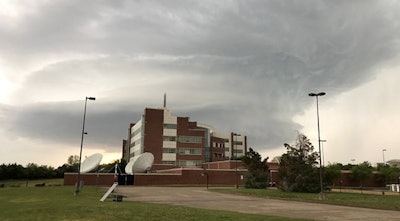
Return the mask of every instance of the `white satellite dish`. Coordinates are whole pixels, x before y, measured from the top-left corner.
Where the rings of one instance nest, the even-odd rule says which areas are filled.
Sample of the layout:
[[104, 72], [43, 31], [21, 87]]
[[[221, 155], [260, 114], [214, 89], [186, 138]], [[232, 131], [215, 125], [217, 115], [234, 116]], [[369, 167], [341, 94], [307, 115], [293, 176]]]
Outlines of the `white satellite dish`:
[[141, 154], [131, 158], [125, 169], [125, 172], [129, 174], [145, 172], [151, 169], [152, 166], [154, 161], [154, 157], [152, 153], [147, 152], [142, 154]]
[[128, 174], [133, 174], [133, 171], [132, 170], [134, 161], [130, 160], [132, 161], [129, 161], [125, 168], [125, 173]]
[[97, 153], [88, 157], [81, 163], [80, 172], [82, 173], [86, 173], [91, 171], [95, 169], [100, 163], [102, 159], [102, 154], [98, 153]]

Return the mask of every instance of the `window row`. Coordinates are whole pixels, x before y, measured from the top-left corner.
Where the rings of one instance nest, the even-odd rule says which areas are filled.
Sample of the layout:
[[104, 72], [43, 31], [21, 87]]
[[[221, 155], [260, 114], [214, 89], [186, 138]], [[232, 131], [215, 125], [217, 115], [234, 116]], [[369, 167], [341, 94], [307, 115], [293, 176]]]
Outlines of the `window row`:
[[131, 137], [133, 137], [140, 133], [142, 128], [140, 127], [138, 128], [134, 131], [131, 133]]
[[178, 150], [178, 154], [183, 155], [202, 155], [202, 149], [198, 148], [179, 148]]
[[203, 162], [201, 161], [196, 161], [180, 160], [182, 161], [178, 161], [178, 166], [186, 167], [201, 166]]
[[225, 146], [225, 144], [223, 143], [213, 142], [213, 147], [224, 148]]
[[202, 137], [194, 136], [179, 136], [177, 140], [176, 136], [163, 136], [163, 141], [177, 141], [183, 143], [202, 143]]
[[[232, 152], [237, 153], [243, 153], [243, 149], [234, 149], [234, 151]], [[230, 148], [228, 147], [226, 148], [225, 149], [226, 152], [230, 152]]]
[[168, 148], [163, 148], [163, 153], [178, 153], [180, 155], [202, 155], [202, 149], [200, 148]]
[[164, 124], [163, 127], [165, 129], [177, 129], [177, 125], [175, 124]]
[[138, 139], [131, 142], [131, 147], [133, 147], [133, 146], [141, 144], [141, 139]]
[[234, 140], [233, 145], [243, 145], [243, 142], [241, 141], [235, 141]]
[[174, 166], [188, 167], [201, 166], [203, 162], [201, 161], [191, 161], [185, 160], [181, 160], [179, 161], [162, 161], [163, 164], [176, 165]]
[[202, 137], [194, 136], [179, 136], [178, 138], [178, 142], [185, 143], [202, 143]]

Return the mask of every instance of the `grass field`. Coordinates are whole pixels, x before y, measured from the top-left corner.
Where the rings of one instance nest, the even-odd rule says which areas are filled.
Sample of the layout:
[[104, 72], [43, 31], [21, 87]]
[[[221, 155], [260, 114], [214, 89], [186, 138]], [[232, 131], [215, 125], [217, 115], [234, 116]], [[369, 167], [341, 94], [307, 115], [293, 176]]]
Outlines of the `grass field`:
[[213, 191], [235, 194], [240, 194], [244, 195], [260, 197], [278, 199], [292, 200], [306, 202], [324, 203], [329, 204], [348, 206], [360, 207], [400, 211], [400, 195], [387, 195], [369, 194], [365, 191], [363, 195], [359, 192], [355, 192], [351, 193], [347, 192], [332, 192], [326, 193], [326, 199], [321, 201], [319, 198], [319, 194], [313, 193], [301, 193], [283, 192], [279, 190], [273, 189], [266, 189], [261, 190], [257, 189], [213, 189]]
[[[141, 220], [145, 221], [180, 220], [191, 220], [195, 221], [202, 220], [212, 221], [217, 220], [236, 220], [240, 221], [255, 220], [288, 221], [304, 219], [296, 219], [270, 216], [238, 213], [232, 212], [199, 209], [176, 206], [124, 201], [122, 202], [113, 202], [110, 198], [103, 202], [98, 201], [106, 190], [103, 188], [89, 187], [85, 187], [79, 196], [74, 196], [74, 187], [70, 186], [23, 187], [6, 187], [0, 189], [0, 220], [4, 221], [11, 220], [105, 220], [109, 221], [114, 220]], [[42, 180], [37, 183], [42, 183]]]

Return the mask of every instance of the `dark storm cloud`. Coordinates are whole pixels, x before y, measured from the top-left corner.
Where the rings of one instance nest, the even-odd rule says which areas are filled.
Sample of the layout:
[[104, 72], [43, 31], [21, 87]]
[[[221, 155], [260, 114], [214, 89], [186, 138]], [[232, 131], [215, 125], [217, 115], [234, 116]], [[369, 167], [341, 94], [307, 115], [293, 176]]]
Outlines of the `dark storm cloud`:
[[[22, 107], [16, 107], [1, 105], [0, 109], [2, 129], [3, 133], [13, 139], [20, 137], [26, 137], [46, 143], [63, 143], [72, 146], [79, 146], [81, 137], [84, 102], [63, 102], [61, 103], [40, 103]], [[130, 121], [140, 119], [142, 109], [129, 107], [130, 112], [121, 106], [112, 111], [108, 108], [102, 108], [103, 104], [107, 106], [113, 104], [104, 103], [95, 105], [88, 103], [85, 130], [88, 134], [86, 135], [85, 142], [90, 143], [92, 148], [100, 148], [109, 151], [117, 152], [122, 145], [122, 139], [127, 138], [127, 129]], [[131, 110], [137, 110], [136, 112]]]
[[[56, 62], [48, 62], [38, 70], [28, 74], [20, 90], [14, 94], [15, 98], [20, 97], [29, 92], [24, 101], [33, 103], [43, 101], [51, 102], [62, 96], [74, 101], [78, 97], [92, 95], [107, 101], [91, 104], [97, 108], [90, 115], [88, 127], [92, 127], [90, 134], [96, 142], [114, 146], [126, 135], [129, 122], [137, 121], [145, 106], [161, 106], [163, 93], [168, 92], [168, 104], [172, 112], [188, 116], [193, 120], [214, 125], [219, 130], [236, 131], [250, 135], [250, 144], [262, 147], [273, 147], [293, 138], [301, 126], [292, 121], [293, 116], [300, 113], [314, 101], [306, 95], [311, 91], [325, 90], [331, 97], [358, 86], [373, 78], [380, 65], [395, 57], [399, 48], [399, 4], [385, 1], [349, 2], [311, 1], [292, 2], [284, 1], [233, 1], [220, 3], [212, 1], [144, 1], [98, 2], [62, 1], [39, 5], [35, 8], [36, 12], [28, 15], [12, 26], [4, 26], [0, 31], [5, 40], [0, 42], [2, 60], [16, 64], [55, 58]], [[25, 106], [21, 111], [18, 107], [3, 108], [2, 112], [14, 116], [4, 120], [9, 132], [16, 135], [71, 143], [75, 142], [81, 121], [81, 102], [63, 103], [43, 103]], [[6, 57], [12, 51], [16, 51], [16, 56]]]

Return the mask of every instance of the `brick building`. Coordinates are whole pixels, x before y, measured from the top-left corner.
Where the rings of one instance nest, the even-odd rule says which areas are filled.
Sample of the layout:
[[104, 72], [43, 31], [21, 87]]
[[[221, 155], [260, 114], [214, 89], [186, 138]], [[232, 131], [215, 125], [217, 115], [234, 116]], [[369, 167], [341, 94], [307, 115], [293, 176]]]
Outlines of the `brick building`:
[[178, 167], [201, 167], [202, 163], [220, 161], [242, 157], [247, 151], [247, 137], [233, 133], [224, 133], [216, 132], [212, 126], [198, 123], [194, 121], [190, 121], [189, 117], [185, 117], [173, 116], [169, 110], [165, 108], [159, 109], [146, 108], [140, 120], [135, 123], [131, 123], [128, 132], [128, 139], [123, 141], [123, 157], [127, 162], [133, 157], [148, 151], [154, 155], [154, 160], [153, 169], [168, 169]]

